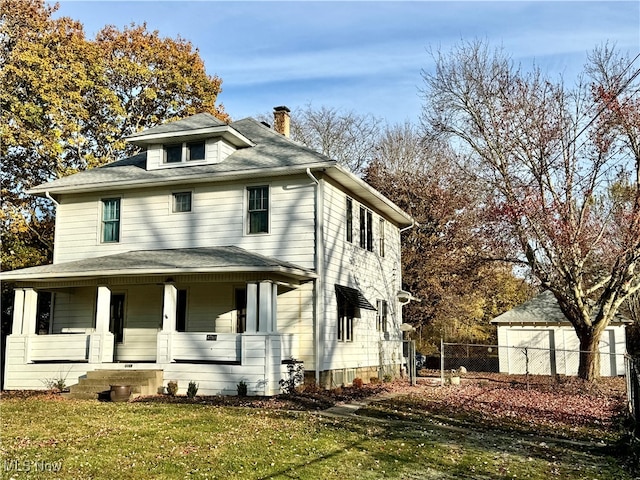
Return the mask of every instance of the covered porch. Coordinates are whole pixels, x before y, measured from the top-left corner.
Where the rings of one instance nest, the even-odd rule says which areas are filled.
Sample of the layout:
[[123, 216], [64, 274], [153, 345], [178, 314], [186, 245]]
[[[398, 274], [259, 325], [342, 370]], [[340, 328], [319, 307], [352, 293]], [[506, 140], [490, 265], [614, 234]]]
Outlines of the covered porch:
[[[287, 263], [250, 253], [236, 247], [220, 247], [208, 249], [136, 252], [74, 262], [23, 270], [21, 279], [16, 279], [12, 332], [6, 341], [5, 389], [45, 389], [44, 379], [65, 373], [67, 386], [73, 384], [89, 371], [104, 369], [163, 369], [165, 381], [177, 380], [182, 391], [191, 380], [199, 383], [202, 394], [235, 393], [239, 381], [247, 383], [251, 395], [276, 395], [288, 358], [300, 359], [299, 340], [299, 321], [291, 317], [292, 304], [298, 304], [299, 310], [313, 303], [307, 297], [313, 294], [308, 282], [314, 278], [313, 273]], [[126, 272], [117, 267], [124, 260], [129, 266]], [[109, 275], [105, 263], [114, 265]]]

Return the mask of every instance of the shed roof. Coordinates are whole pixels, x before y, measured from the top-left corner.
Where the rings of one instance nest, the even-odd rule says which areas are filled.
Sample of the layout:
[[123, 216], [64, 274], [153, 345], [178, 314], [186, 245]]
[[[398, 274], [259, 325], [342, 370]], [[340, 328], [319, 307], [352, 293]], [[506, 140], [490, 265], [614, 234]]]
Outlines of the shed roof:
[[[562, 311], [555, 297], [551, 291], [546, 290], [530, 300], [494, 318], [490, 323], [497, 324], [534, 324], [555, 324], [570, 325], [570, 323]], [[629, 320], [620, 315], [616, 315], [612, 323], [631, 323]]]

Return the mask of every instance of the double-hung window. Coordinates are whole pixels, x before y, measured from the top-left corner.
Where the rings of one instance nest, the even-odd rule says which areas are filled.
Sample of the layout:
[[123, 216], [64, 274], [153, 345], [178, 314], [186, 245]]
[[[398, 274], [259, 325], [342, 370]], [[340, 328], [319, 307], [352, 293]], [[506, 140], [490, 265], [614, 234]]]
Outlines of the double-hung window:
[[339, 305], [338, 320], [338, 341], [345, 342], [349, 342], [353, 341], [353, 320], [355, 316], [355, 306], [348, 304]]
[[114, 243], [119, 242], [120, 238], [120, 198], [110, 198], [106, 199], [102, 199], [102, 243]]
[[256, 187], [247, 187], [248, 210], [247, 217], [248, 224], [246, 229], [249, 234], [269, 233], [269, 186], [258, 186]]
[[346, 240], [351, 243], [353, 242], [353, 200], [347, 197], [346, 200]]
[[385, 255], [385, 220], [380, 218], [379, 223], [379, 253], [380, 257], [384, 257]]
[[384, 300], [378, 300], [377, 305], [376, 326], [378, 331], [388, 332], [388, 326], [387, 322], [388, 308], [387, 302]]
[[369, 251], [373, 251], [373, 231], [372, 223], [373, 221], [372, 212], [368, 210], [363, 207], [360, 207], [360, 247]]
[[174, 213], [185, 212], [190, 212], [192, 208], [192, 192], [178, 192], [173, 194], [173, 203], [172, 210]]

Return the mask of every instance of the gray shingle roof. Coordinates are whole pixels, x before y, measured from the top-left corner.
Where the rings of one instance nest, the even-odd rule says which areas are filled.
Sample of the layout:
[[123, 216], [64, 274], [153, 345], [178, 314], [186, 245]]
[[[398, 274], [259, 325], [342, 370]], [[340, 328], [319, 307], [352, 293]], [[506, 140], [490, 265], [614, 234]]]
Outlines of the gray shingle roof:
[[227, 124], [209, 113], [200, 113], [180, 120], [174, 121], [153, 127], [133, 134], [128, 137], [132, 139], [143, 136], [199, 129], [226, 125]]
[[[224, 178], [231, 176], [265, 176], [269, 172], [282, 174], [291, 169], [303, 170], [308, 167], [329, 167], [335, 165], [336, 161], [288, 139], [253, 119], [249, 118], [234, 122], [230, 126], [254, 142], [256, 146], [237, 150], [223, 161], [216, 164], [153, 170], [146, 170], [146, 152], [96, 168], [88, 170], [43, 184], [31, 189], [28, 193], [43, 193], [47, 191], [54, 193], [83, 188], [87, 189], [105, 187], [116, 188], [128, 185], [137, 185], [169, 182], [174, 181], [192, 181], [198, 178], [212, 180], [217, 177]], [[168, 128], [173, 124], [166, 124], [154, 129]], [[192, 121], [193, 117], [173, 123]], [[209, 115], [214, 121], [219, 122], [215, 117]]]
[[[561, 310], [555, 297], [551, 291], [547, 290], [528, 301], [494, 318], [490, 323], [499, 324], [549, 324], [553, 323], [560, 324], [569, 324], [569, 322]], [[614, 319], [614, 323], [626, 323], [629, 321], [618, 314]]]
[[194, 273], [245, 272], [254, 272], [258, 271], [280, 273], [299, 278], [311, 278], [315, 276], [312, 271], [294, 264], [248, 251], [236, 246], [135, 251], [56, 264], [33, 267], [2, 274], [3, 280], [40, 280], [60, 278], [104, 276], [139, 275]]

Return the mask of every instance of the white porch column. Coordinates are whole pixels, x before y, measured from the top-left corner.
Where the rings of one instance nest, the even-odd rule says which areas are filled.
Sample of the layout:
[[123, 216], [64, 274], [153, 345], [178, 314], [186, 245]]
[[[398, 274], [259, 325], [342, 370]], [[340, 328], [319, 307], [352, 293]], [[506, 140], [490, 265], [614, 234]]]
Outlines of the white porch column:
[[22, 335], [23, 331], [24, 302], [25, 293], [23, 288], [16, 288], [14, 292], [13, 319], [12, 331], [12, 335]]
[[162, 330], [165, 331], [172, 332], [176, 331], [177, 305], [177, 289], [175, 285], [170, 283], [164, 285], [163, 317], [162, 326]]
[[111, 307], [111, 290], [105, 286], [97, 286], [97, 292], [96, 307], [95, 330], [90, 336], [89, 363], [109, 363], [113, 362], [114, 350], [114, 336], [109, 330]]
[[38, 294], [33, 288], [24, 288], [24, 295], [23, 312], [22, 323], [22, 334], [27, 335], [36, 334], [37, 312], [37, 306]]
[[278, 286], [276, 283], [272, 283], [272, 298], [271, 305], [272, 309], [271, 318], [271, 332], [276, 333], [278, 332], [277, 311], [277, 304]]
[[247, 294], [246, 317], [246, 332], [251, 333], [257, 332], [258, 324], [258, 285], [255, 283], [247, 283], [247, 287], [246, 290]]
[[258, 332], [264, 333], [271, 332], [273, 327], [272, 324], [272, 303], [273, 299], [272, 292], [272, 282], [268, 281], [259, 282], [258, 289], [259, 287], [259, 292], [258, 299], [259, 297], [258, 318], [259, 319], [258, 326]]
[[111, 302], [111, 290], [105, 286], [98, 286], [97, 292], [96, 311], [96, 316], [95, 329], [97, 333], [109, 333]]
[[172, 342], [173, 338], [176, 334], [177, 306], [178, 291], [176, 287], [173, 283], [164, 283], [163, 299], [162, 330], [157, 335], [157, 341], [156, 362], [160, 364], [170, 363], [173, 361], [172, 354]]

